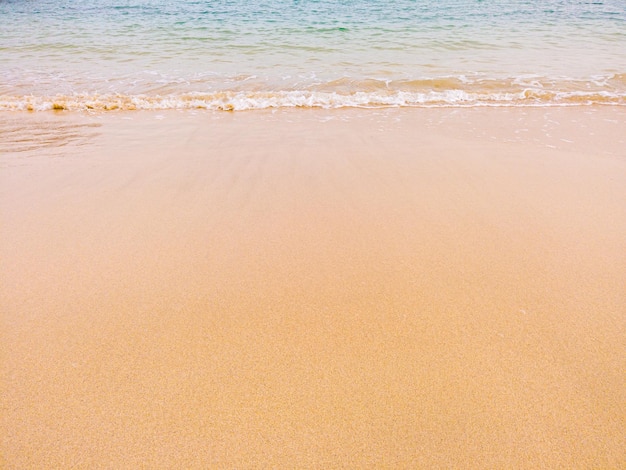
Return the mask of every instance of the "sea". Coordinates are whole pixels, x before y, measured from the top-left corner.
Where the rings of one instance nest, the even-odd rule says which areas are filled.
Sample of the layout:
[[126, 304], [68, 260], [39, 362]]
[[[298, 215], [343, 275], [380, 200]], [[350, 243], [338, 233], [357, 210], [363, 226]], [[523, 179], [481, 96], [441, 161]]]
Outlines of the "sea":
[[53, 110], [215, 109], [232, 111], [288, 107], [333, 108], [524, 106], [547, 106], [626, 105], [626, 0], [138, 0], [0, 0], [0, 110], [46, 111]]

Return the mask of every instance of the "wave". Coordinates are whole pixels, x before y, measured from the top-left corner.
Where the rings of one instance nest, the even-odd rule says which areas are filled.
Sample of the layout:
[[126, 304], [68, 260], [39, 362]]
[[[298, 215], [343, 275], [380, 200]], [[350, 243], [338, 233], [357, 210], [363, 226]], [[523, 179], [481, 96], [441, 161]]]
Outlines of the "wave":
[[166, 94], [83, 93], [59, 94], [48, 96], [28, 95], [24, 96], [0, 95], [0, 110], [26, 110], [30, 111], [63, 110], [80, 111], [198, 109], [237, 111], [276, 108], [326, 108], [439, 107], [528, 106], [626, 105], [626, 73], [607, 77], [598, 77], [588, 80], [567, 80], [556, 81], [532, 76], [503, 80], [470, 80], [464, 77], [448, 77], [433, 79], [388, 81], [371, 79], [358, 81], [346, 79], [336, 80], [304, 88], [283, 90], [235, 89], [206, 93], [194, 91], [176, 91]]

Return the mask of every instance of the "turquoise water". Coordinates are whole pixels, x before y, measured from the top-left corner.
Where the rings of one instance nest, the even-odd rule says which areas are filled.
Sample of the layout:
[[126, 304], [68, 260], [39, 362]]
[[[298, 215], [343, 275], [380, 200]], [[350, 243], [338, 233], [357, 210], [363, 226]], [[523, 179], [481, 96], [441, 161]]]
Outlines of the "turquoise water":
[[248, 109], [287, 106], [360, 107], [396, 106], [573, 105], [600, 103], [626, 105], [626, 0], [585, 1], [579, 0], [514, 1], [466, 0], [417, 1], [361, 0], [346, 1], [312, 0], [220, 1], [0, 0], [0, 109], [90, 109], [183, 108]]

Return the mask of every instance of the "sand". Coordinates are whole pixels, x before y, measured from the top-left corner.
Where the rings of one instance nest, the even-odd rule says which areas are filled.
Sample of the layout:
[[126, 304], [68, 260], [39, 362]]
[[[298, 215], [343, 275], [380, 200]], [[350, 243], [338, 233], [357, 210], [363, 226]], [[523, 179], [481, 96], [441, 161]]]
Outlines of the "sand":
[[294, 110], [239, 112], [0, 113], [0, 467], [11, 469], [48, 468], [625, 468], [626, 453], [626, 108], [603, 107], [519, 109]]

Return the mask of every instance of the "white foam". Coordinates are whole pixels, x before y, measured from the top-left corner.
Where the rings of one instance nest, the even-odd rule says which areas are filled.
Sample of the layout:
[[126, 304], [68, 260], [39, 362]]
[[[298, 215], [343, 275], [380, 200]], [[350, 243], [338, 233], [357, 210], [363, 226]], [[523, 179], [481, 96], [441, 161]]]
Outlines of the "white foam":
[[163, 95], [83, 94], [44, 96], [0, 96], [0, 110], [26, 110], [35, 111], [58, 110], [135, 110], [202, 109], [235, 111], [276, 108], [342, 108], [346, 107], [367, 108], [394, 107], [462, 107], [485, 106], [555, 106], [599, 104], [626, 105], [626, 92], [601, 90], [591, 91], [564, 91], [533, 87], [526, 87], [502, 91], [470, 91], [462, 89], [427, 90], [388, 90], [347, 92], [298, 90], [278, 91], [230, 91], [211, 93], [190, 93]]

